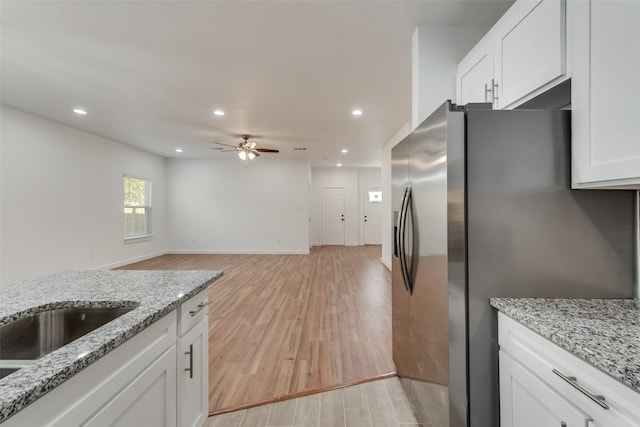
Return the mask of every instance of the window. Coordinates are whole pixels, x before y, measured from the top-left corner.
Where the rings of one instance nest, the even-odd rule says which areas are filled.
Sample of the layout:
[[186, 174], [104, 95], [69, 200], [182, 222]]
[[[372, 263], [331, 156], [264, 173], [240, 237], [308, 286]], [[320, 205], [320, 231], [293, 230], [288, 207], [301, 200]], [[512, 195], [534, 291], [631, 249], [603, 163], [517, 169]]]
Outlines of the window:
[[124, 177], [124, 239], [130, 239], [151, 236], [151, 181], [125, 176]]
[[369, 202], [382, 202], [382, 191], [368, 191], [368, 196]]

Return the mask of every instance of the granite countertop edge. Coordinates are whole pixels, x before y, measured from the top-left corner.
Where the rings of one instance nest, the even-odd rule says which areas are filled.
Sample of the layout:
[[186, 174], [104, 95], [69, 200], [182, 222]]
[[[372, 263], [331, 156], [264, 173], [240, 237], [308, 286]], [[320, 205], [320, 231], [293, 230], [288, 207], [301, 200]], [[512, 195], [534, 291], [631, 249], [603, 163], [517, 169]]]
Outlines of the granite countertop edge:
[[[3, 286], [0, 290], [0, 326], [41, 311], [65, 307], [110, 307], [119, 306], [136, 307], [132, 311], [108, 323], [35, 361], [31, 364], [0, 380], [0, 424], [18, 412], [168, 314], [180, 305], [206, 288], [224, 274], [219, 270], [162, 271], [140, 270], [95, 271], [78, 271], [64, 272], [14, 284], [23, 287], [32, 285], [36, 287], [47, 280], [76, 282], [88, 292], [70, 292], [48, 297], [46, 293], [30, 302], [28, 297], [14, 304], [4, 304], [13, 286]], [[143, 296], [144, 289], [138, 289], [138, 298], [134, 292], [122, 298], [116, 288], [111, 296], [108, 291], [98, 292], [98, 298], [92, 297], [91, 278], [103, 286], [111, 280], [122, 282], [129, 280], [140, 283], [145, 287], [157, 286], [157, 282], [174, 282], [166, 291], [167, 295], [159, 295]]]
[[490, 305], [521, 324], [639, 393], [640, 393], [640, 299], [557, 299], [535, 298], [490, 298]]

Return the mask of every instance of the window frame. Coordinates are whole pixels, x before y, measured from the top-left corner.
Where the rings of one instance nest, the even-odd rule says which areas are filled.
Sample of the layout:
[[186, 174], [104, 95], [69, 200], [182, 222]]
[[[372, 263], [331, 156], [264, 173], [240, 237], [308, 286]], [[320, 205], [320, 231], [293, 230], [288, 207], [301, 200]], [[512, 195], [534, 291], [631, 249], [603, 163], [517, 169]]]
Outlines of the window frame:
[[[145, 240], [153, 237], [152, 230], [152, 186], [153, 188], [152, 180], [134, 175], [127, 174], [123, 174], [123, 179], [122, 184], [124, 185], [127, 179], [131, 179], [143, 181], [145, 183], [144, 194], [144, 205], [136, 205], [126, 204], [126, 194], [123, 187], [123, 238], [125, 242], [128, 242], [140, 240]], [[126, 209], [135, 209], [138, 208], [144, 208], [145, 212], [145, 229], [143, 233], [127, 234], [126, 219]]]

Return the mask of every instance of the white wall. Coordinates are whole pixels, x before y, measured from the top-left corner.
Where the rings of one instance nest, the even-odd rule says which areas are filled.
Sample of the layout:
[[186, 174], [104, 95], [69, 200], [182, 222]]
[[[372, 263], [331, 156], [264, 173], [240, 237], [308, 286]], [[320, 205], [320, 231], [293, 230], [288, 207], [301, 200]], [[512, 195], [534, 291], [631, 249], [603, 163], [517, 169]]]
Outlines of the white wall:
[[438, 107], [448, 99], [455, 100], [457, 65], [460, 61], [489, 29], [484, 27], [422, 26], [415, 29], [412, 40], [412, 128], [414, 129]]
[[309, 253], [309, 162], [302, 159], [282, 159], [261, 157], [246, 164], [236, 158], [222, 159], [180, 159], [172, 158], [167, 160], [167, 213], [170, 226], [170, 246], [172, 252], [185, 253]]
[[381, 176], [383, 192], [389, 196], [383, 198], [382, 261], [390, 270], [392, 251], [392, 227], [391, 186], [391, 149], [415, 128], [438, 107], [448, 99], [454, 100], [456, 96], [456, 82], [457, 64], [480, 39], [486, 32], [488, 28], [480, 27], [422, 26], [415, 29], [412, 40], [412, 115], [411, 120], [401, 127], [393, 138], [383, 146], [381, 157]]
[[393, 225], [391, 199], [391, 151], [393, 147], [411, 132], [411, 122], [407, 121], [388, 143], [383, 146], [382, 151], [382, 161], [381, 176], [383, 192], [382, 215], [382, 253], [381, 260], [388, 269], [391, 269], [392, 245], [392, 237]]
[[[116, 266], [164, 253], [167, 249], [165, 211], [165, 159], [89, 133], [2, 106], [1, 111], [1, 203], [0, 242], [2, 249], [0, 256], [0, 282], [6, 283], [68, 269], [86, 269]], [[154, 237], [149, 240], [125, 244], [123, 238], [123, 173], [152, 180], [153, 194], [152, 224]]]

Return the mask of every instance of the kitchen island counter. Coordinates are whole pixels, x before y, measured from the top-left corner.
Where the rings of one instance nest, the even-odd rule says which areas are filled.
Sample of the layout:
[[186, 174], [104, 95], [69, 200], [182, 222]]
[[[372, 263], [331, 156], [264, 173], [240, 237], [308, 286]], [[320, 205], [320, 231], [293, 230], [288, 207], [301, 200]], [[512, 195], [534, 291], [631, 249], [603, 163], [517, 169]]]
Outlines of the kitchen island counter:
[[564, 349], [640, 393], [640, 299], [548, 299], [526, 298], [492, 298], [489, 303], [496, 309]]
[[213, 270], [171, 271], [125, 270], [110, 271], [69, 271], [1, 286], [0, 291], [0, 326], [41, 311], [65, 307], [102, 307], [125, 306], [136, 308], [97, 329], [38, 359], [27, 366], [0, 380], [0, 423], [82, 370], [175, 309], [182, 303], [205, 289], [210, 284], [222, 276], [222, 272]]

